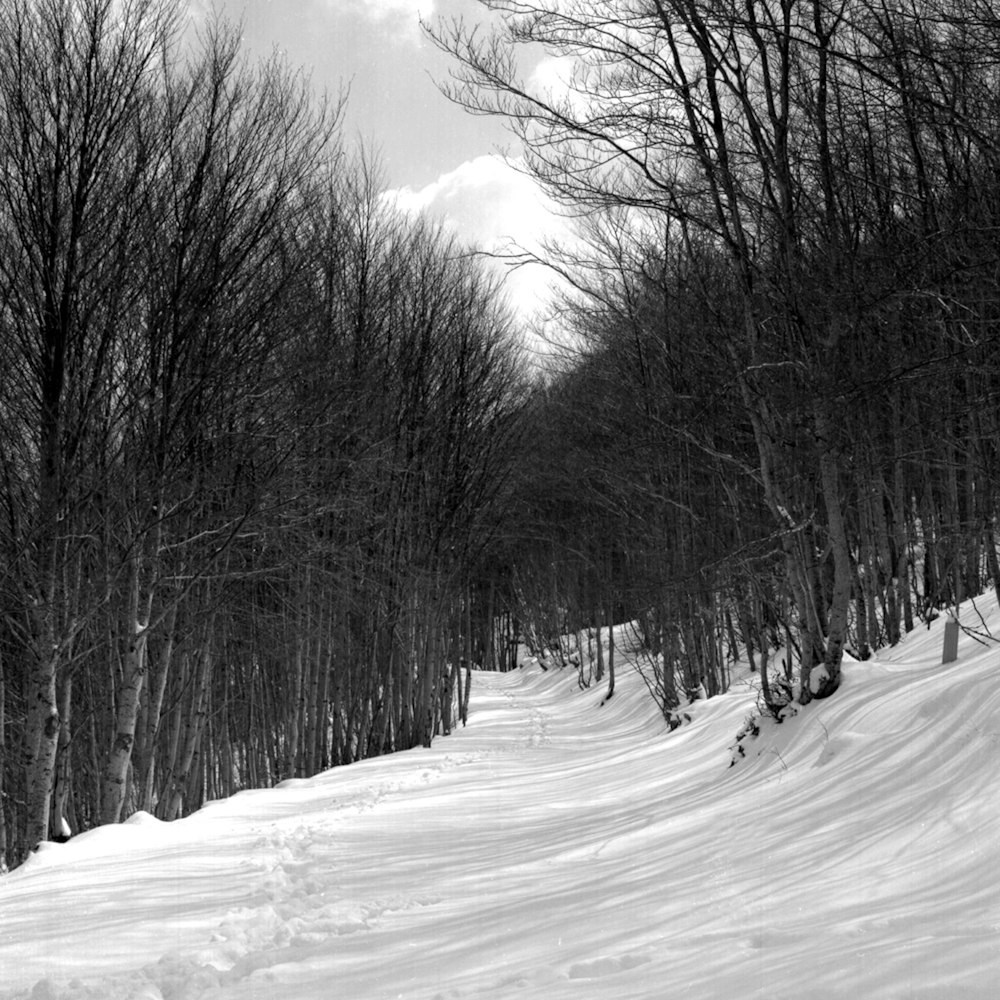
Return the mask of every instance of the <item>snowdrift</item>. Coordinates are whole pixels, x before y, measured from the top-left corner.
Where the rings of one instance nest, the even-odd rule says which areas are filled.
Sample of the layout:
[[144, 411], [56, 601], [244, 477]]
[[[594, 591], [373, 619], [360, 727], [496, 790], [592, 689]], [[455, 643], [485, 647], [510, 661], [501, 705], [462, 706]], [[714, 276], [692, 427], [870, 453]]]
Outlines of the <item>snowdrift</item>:
[[940, 666], [942, 623], [916, 633], [878, 662], [847, 663], [842, 691], [779, 725], [766, 722], [733, 767], [731, 746], [756, 700], [751, 682], [694, 707], [692, 723], [669, 735], [640, 679], [623, 668], [614, 698], [602, 707], [603, 688], [577, 691], [575, 673], [527, 667], [510, 675], [476, 675], [468, 727], [426, 748], [352, 765], [266, 791], [245, 792], [171, 825], [141, 814], [119, 827], [98, 829], [60, 846], [47, 845], [25, 866], [0, 880], [0, 998], [135, 1000], [353, 1000], [493, 998], [697, 998], [993, 999], [1000, 991], [1000, 652], [973, 613], [979, 636], [964, 634], [957, 664]]

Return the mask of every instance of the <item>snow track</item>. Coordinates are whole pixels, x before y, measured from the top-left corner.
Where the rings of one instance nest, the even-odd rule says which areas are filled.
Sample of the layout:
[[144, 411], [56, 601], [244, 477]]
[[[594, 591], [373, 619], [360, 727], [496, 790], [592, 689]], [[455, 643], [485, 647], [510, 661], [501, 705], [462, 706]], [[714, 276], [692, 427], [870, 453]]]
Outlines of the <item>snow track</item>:
[[365, 762], [210, 805], [186, 820], [166, 825], [144, 815], [44, 850], [0, 883], [0, 1000], [504, 1000], [515, 997], [554, 1000], [699, 998], [993, 1000], [1000, 978], [1000, 651], [964, 640], [959, 664], [944, 670], [937, 664], [940, 636], [933, 630], [911, 636], [890, 660], [846, 666], [842, 692], [745, 742], [747, 756], [730, 769], [730, 747], [755, 698], [747, 686], [695, 707], [693, 723], [669, 735], [638, 678], [622, 669], [615, 698], [601, 706], [602, 690], [577, 691], [575, 674], [533, 668], [506, 675], [476, 675], [469, 726], [427, 748]]

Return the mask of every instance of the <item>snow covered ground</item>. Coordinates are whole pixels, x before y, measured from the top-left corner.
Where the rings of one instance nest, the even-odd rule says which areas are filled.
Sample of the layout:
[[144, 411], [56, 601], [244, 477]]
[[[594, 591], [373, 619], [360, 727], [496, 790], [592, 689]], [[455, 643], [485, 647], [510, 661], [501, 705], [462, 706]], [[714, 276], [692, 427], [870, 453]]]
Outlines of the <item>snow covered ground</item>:
[[668, 735], [638, 676], [623, 671], [615, 697], [602, 707], [603, 688], [577, 692], [574, 674], [530, 667], [508, 675], [477, 675], [468, 727], [434, 745], [211, 804], [195, 816], [167, 825], [141, 814], [120, 827], [99, 829], [43, 851], [0, 883], [0, 997], [42, 1000], [333, 1000], [508, 998], [651, 1000], [726, 998], [890, 1000], [992, 1000], [1000, 995], [1000, 647], [963, 635], [957, 664], [939, 665], [943, 626], [939, 620], [875, 663], [848, 663], [841, 693], [746, 742], [747, 757], [731, 768], [731, 745], [755, 701], [747, 684], [696, 707], [693, 723]]

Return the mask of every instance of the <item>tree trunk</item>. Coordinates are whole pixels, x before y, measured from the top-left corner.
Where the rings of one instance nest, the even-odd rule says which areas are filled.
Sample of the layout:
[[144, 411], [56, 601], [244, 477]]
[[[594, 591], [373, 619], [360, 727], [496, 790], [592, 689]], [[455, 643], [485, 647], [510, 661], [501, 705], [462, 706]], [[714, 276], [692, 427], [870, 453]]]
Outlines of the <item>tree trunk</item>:
[[471, 671], [472, 669], [471, 664], [466, 664], [465, 677], [465, 681], [462, 704], [461, 705], [461, 719], [463, 726], [467, 723], [469, 702], [471, 691]]
[[147, 695], [147, 709], [146, 730], [143, 741], [145, 754], [144, 766], [141, 776], [142, 809], [151, 813], [154, 806], [154, 783], [156, 763], [156, 742], [159, 731], [164, 698], [172, 663], [177, 619], [177, 602], [171, 604], [164, 626], [163, 645], [158, 657], [159, 665], [156, 672], [151, 695]]
[[50, 821], [50, 832], [55, 837], [64, 838], [70, 835], [72, 827], [66, 816], [66, 809], [70, 791], [72, 777], [71, 758], [71, 733], [70, 726], [73, 680], [72, 675], [66, 674], [58, 685], [58, 693], [60, 717], [60, 731], [57, 750], [56, 772]]
[[834, 563], [834, 577], [832, 597], [827, 622], [826, 648], [822, 666], [813, 672], [805, 671], [801, 677], [800, 701], [805, 705], [813, 698], [826, 698], [839, 688], [843, 652], [847, 634], [852, 574], [850, 551], [841, 502], [838, 462], [832, 448], [832, 430], [825, 414], [817, 407], [816, 432], [823, 444], [820, 460], [821, 484]]
[[43, 641], [41, 650], [37, 652], [28, 679], [28, 708], [26, 730], [26, 803], [25, 848], [33, 851], [48, 835], [60, 722], [56, 694], [58, 655], [53, 643]]
[[614, 616], [610, 615], [608, 619], [608, 656], [607, 660], [608, 676], [608, 688], [605, 700], [609, 699], [613, 696], [615, 688], [615, 652], [614, 629]]
[[857, 655], [860, 660], [867, 660], [870, 656], [870, 650], [868, 642], [868, 607], [866, 595], [866, 582], [862, 577], [860, 560], [854, 573], [854, 598], [856, 610], [856, 627]]
[[577, 629], [574, 634], [576, 642], [578, 661], [578, 684], [581, 689], [589, 688], [590, 684], [590, 665], [588, 661], [585, 672], [585, 653], [581, 630]]
[[594, 680], [599, 683], [603, 680], [605, 669], [605, 661], [603, 648], [602, 623], [602, 611], [598, 610], [596, 614], [597, 623], [595, 628], [596, 632], [596, 669], [594, 673]]
[[148, 612], [145, 621], [139, 621], [139, 567], [133, 563], [130, 581], [130, 594], [125, 623], [129, 638], [124, 662], [123, 679], [118, 698], [115, 719], [115, 738], [105, 767], [103, 781], [101, 822], [106, 825], [119, 822], [125, 800], [126, 787], [146, 671], [146, 655], [149, 623]]
[[300, 631], [296, 638], [294, 664], [294, 684], [292, 702], [290, 707], [286, 735], [285, 758], [283, 768], [283, 777], [288, 778], [296, 777], [296, 762], [298, 757], [300, 720], [303, 708], [304, 686], [305, 653], [303, 648], [306, 641], [300, 627]]
[[184, 744], [180, 758], [171, 775], [161, 819], [173, 820], [181, 814], [185, 794], [188, 790], [197, 760], [197, 754], [207, 709], [206, 705], [212, 661], [210, 642], [214, 624], [214, 618], [210, 623], [199, 658], [197, 675], [191, 705], [191, 714], [187, 722]]
[[[0, 765], [0, 876], [7, 871], [9, 842], [6, 818], [6, 805], [4, 787], [4, 780], [5, 768]], [[3, 657], [0, 653], [0, 755], [6, 756], [6, 683]]]

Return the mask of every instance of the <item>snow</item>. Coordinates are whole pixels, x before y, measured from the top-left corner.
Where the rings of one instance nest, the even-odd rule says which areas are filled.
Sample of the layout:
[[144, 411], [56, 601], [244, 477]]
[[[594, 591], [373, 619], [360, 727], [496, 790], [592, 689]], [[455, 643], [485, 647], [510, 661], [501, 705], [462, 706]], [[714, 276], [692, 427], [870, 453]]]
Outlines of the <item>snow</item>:
[[166, 825], [143, 813], [43, 850], [0, 882], [0, 998], [44, 1000], [371, 1000], [760, 998], [900, 1000], [994, 998], [1000, 982], [1000, 649], [963, 633], [957, 664], [940, 666], [943, 626], [938, 621], [876, 662], [845, 662], [842, 691], [742, 740], [746, 756], [730, 766], [735, 737], [755, 706], [751, 683], [689, 707], [693, 721], [669, 734], [639, 676], [620, 665], [615, 696], [603, 706], [604, 685], [579, 692], [574, 671], [527, 666], [508, 675], [475, 675], [469, 726], [433, 745], [213, 803], [192, 817]]

